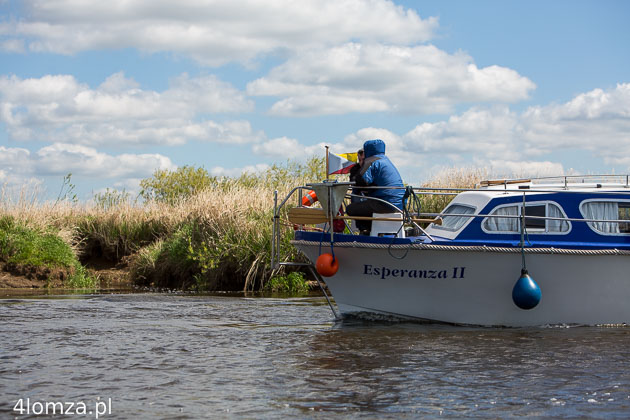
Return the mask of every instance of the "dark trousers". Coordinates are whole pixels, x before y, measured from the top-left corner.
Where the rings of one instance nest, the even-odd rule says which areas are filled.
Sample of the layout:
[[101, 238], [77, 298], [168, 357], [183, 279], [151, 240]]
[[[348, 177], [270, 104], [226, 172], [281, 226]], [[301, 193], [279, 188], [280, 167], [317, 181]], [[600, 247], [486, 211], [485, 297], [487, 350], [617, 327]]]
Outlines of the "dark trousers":
[[[355, 202], [348, 205], [346, 209], [347, 214], [351, 216], [361, 216], [372, 217], [373, 213], [392, 213], [397, 210], [391, 205], [379, 201], [367, 199], [367, 200]], [[372, 220], [356, 220], [356, 226], [361, 231], [367, 231], [371, 230]]]

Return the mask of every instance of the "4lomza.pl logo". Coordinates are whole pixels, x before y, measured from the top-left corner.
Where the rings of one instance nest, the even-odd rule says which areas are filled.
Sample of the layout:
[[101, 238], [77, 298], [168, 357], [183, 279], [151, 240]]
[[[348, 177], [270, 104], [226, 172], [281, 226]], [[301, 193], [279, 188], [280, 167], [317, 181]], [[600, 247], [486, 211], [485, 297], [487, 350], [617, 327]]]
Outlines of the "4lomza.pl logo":
[[96, 401], [85, 402], [81, 401], [72, 402], [50, 401], [35, 401], [28, 398], [24, 399], [20, 398], [13, 407], [13, 411], [16, 415], [37, 416], [42, 415], [42, 416], [65, 415], [70, 416], [74, 415], [81, 416], [94, 416], [95, 420], [101, 416], [112, 415], [112, 402], [111, 398], [104, 400], [97, 399]]

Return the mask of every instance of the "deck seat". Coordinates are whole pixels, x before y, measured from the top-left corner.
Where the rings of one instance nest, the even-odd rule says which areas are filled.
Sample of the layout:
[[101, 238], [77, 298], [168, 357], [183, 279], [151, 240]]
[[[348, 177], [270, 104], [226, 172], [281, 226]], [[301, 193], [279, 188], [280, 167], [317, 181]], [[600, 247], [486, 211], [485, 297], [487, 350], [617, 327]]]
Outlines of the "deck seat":
[[399, 238], [405, 238], [405, 233], [403, 227], [403, 215], [400, 213], [373, 213], [373, 218], [381, 218], [400, 219], [400, 221], [393, 221], [373, 220], [370, 236], [395, 236]]

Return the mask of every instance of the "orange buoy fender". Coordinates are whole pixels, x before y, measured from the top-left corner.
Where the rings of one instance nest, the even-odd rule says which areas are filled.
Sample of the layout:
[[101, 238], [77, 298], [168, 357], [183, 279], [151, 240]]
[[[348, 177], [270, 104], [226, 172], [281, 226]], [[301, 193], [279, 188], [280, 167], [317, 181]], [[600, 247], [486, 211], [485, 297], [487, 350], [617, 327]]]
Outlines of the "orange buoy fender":
[[324, 253], [319, 256], [316, 261], [316, 269], [319, 274], [325, 277], [330, 277], [336, 274], [338, 270], [339, 266], [338, 261], [332, 254], [328, 253]]
[[306, 195], [302, 197], [302, 205], [305, 206], [310, 206], [318, 200], [317, 196], [314, 190], [310, 190]]

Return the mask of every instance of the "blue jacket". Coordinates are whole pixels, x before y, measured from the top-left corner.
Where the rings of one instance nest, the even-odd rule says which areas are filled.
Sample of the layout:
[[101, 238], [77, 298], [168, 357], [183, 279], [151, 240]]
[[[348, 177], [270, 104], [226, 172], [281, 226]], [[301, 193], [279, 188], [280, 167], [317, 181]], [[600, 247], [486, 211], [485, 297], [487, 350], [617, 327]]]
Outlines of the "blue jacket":
[[[383, 186], [404, 187], [402, 179], [398, 171], [391, 161], [385, 155], [385, 143], [379, 139], [365, 141], [363, 148], [365, 153], [365, 165], [372, 161], [367, 168], [362, 168], [362, 177], [366, 184], [372, 186]], [[404, 189], [375, 189], [370, 191], [369, 195], [389, 202], [402, 210], [403, 205]]]

